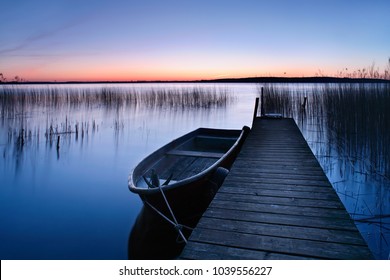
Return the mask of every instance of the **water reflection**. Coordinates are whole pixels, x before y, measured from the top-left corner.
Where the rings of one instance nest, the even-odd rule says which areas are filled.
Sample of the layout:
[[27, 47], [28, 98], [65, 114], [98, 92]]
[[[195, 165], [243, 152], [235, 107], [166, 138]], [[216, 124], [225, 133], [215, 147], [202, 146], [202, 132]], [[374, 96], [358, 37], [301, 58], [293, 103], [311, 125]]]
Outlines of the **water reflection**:
[[[95, 95], [96, 85], [80, 86], [44, 86], [43, 91], [37, 86], [9, 86], [0, 95], [0, 149], [1, 153], [0, 168], [0, 254], [3, 259], [127, 259], [127, 243], [130, 229], [143, 205], [138, 197], [130, 193], [127, 187], [127, 178], [132, 168], [147, 154], [176, 137], [201, 126], [214, 127], [241, 128], [242, 120], [234, 120], [228, 110], [234, 109], [234, 95], [226, 91], [226, 87], [219, 88], [213, 85], [208, 89], [193, 90], [196, 86], [190, 85], [182, 92], [190, 97], [184, 98], [185, 106], [180, 103], [180, 87], [170, 96], [166, 84], [149, 95], [149, 89], [144, 85], [123, 85], [104, 92], [99, 86]], [[127, 95], [136, 93], [138, 98], [136, 103]], [[168, 96], [166, 106], [161, 103], [164, 96]], [[103, 92], [105, 98], [98, 97]], [[198, 96], [204, 93], [207, 98]], [[225, 102], [221, 102], [225, 95]]]

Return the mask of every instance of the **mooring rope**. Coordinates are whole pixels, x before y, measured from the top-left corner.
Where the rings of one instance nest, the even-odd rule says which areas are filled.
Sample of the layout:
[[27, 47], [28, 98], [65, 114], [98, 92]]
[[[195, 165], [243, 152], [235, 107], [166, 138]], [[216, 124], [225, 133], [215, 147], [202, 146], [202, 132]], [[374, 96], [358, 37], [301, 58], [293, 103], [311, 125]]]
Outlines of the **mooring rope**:
[[187, 240], [184, 235], [182, 231], [183, 228], [186, 228], [190, 230], [194, 230], [192, 228], [184, 225], [179, 224], [167, 199], [164, 192], [161, 187], [162, 186], [157, 187], [159, 188], [166, 204], [173, 219], [173, 221], [170, 219], [155, 207], [152, 204], [145, 200], [144, 202], [161, 216], [167, 221], [173, 225], [178, 232], [180, 236], [181, 239], [186, 243], [187, 243]]

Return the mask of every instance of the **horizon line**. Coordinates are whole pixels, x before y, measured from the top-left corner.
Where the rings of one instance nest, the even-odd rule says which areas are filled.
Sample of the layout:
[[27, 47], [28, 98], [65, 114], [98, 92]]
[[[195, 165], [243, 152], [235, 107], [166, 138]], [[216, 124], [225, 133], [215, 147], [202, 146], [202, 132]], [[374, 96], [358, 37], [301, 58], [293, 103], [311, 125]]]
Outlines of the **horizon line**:
[[23, 80], [19, 81], [0, 81], [0, 84], [87, 84], [110, 83], [256, 83], [260, 82], [265, 83], [271, 82], [290, 83], [310, 83], [323, 82], [327, 83], [338, 82], [380, 82], [389, 83], [390, 80], [382, 78], [368, 78], [370, 77], [362, 78], [323, 76], [295, 77], [277, 77], [270, 76], [268, 77], [252, 77], [230, 78], [205, 79], [189, 80], [126, 80], [120, 81], [110, 80], [112, 81], [107, 80], [87, 81], [89, 80], [81, 81], [74, 80], [64, 81], [27, 81]]

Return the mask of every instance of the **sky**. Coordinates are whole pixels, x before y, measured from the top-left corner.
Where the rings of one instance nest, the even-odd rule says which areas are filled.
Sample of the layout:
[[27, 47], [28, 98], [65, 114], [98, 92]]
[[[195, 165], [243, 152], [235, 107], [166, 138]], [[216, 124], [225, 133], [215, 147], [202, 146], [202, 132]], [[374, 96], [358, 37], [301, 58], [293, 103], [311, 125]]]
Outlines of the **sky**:
[[149, 80], [188, 80], [271, 76], [292, 77], [323, 75], [335, 75], [338, 71], [350, 72], [373, 65], [382, 72], [386, 68], [390, 55], [390, 0], [321, 1], [309, 0], [284, 1], [278, 0], [199, 1], [99, 0], [0, 0], [0, 72], [11, 81], [16, 75], [27, 81], [126, 81]]

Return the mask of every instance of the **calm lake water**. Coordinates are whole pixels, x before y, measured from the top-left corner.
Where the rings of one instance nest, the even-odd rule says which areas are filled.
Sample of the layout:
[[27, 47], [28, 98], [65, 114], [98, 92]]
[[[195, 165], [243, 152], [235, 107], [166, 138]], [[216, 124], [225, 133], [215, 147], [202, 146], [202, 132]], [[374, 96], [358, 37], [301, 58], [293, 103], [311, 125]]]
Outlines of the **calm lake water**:
[[[140, 198], [128, 190], [127, 181], [130, 172], [142, 158], [173, 139], [199, 127], [227, 128], [240, 129], [245, 125], [251, 126], [255, 98], [259, 96], [260, 85], [252, 84], [104, 84], [82, 85], [28, 85], [0, 86], [0, 94], [7, 92], [28, 93], [35, 96], [35, 100], [9, 101], [1, 103], [0, 128], [0, 259], [127, 259], [128, 240], [131, 229], [142, 206]], [[366, 167], [371, 164], [366, 154], [359, 154], [362, 160], [357, 160], [356, 151], [335, 141], [332, 132], [323, 122], [330, 118], [321, 112], [310, 112], [312, 99], [310, 93], [318, 89], [319, 85], [279, 84], [271, 85], [275, 89], [288, 90], [300, 98], [304, 95], [308, 96], [307, 116], [295, 114], [296, 121], [323, 168], [377, 259], [389, 258], [390, 226], [390, 185], [388, 168], [368, 172]], [[225, 96], [226, 102], [199, 106], [197, 97], [180, 105], [178, 100], [167, 97], [156, 103], [157, 97], [143, 99], [148, 93], [165, 91], [169, 94], [195, 90], [204, 93], [210, 92], [215, 96]], [[130, 105], [122, 100], [112, 100], [111, 92], [118, 92], [123, 95], [134, 94], [138, 99]], [[84, 97], [97, 91], [106, 96], [103, 101]], [[49, 102], [43, 100], [37, 92], [52, 94]], [[363, 148], [356, 150], [369, 152], [371, 148], [362, 143]], [[390, 146], [389, 139], [385, 136], [384, 140], [376, 141]], [[340, 146], [350, 150], [347, 158]], [[58, 93], [64, 94], [68, 99], [58, 99]], [[384, 162], [389, 158], [380, 154]], [[375, 137], [381, 138], [382, 133], [378, 133]], [[374, 151], [382, 151], [380, 146]], [[57, 150], [58, 135], [60, 139]]]

